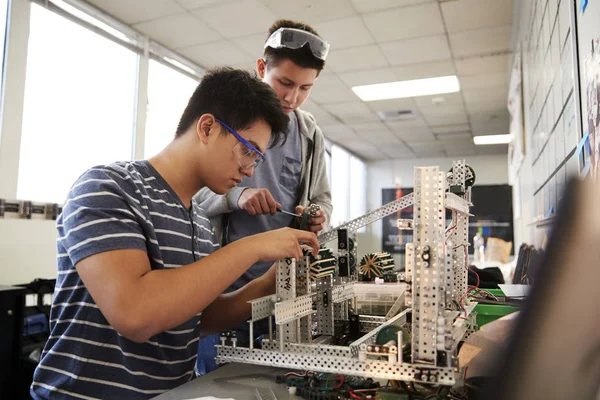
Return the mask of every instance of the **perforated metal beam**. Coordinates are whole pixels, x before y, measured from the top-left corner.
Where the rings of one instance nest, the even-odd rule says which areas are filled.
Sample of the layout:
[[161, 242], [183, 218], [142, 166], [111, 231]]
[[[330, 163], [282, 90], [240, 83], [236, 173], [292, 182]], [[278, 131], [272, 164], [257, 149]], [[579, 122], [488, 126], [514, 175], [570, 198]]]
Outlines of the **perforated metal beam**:
[[413, 197], [412, 193], [399, 199], [389, 203], [362, 216], [350, 221], [327, 232], [322, 233], [318, 237], [319, 243], [324, 244], [333, 240], [337, 239], [338, 236], [337, 229], [346, 229], [350, 232], [353, 232], [378, 220], [386, 216], [413, 205]]
[[235, 362], [278, 367], [299, 370], [312, 370], [322, 372], [385, 379], [421, 382], [430, 384], [435, 383], [446, 385], [452, 385], [456, 383], [453, 368], [448, 368], [417, 366], [409, 364], [394, 364], [387, 361], [369, 359], [362, 361], [353, 358], [322, 355], [316, 357], [312, 354], [284, 353], [261, 349], [236, 348], [217, 345], [217, 363]]
[[274, 306], [274, 296], [270, 295], [249, 301], [251, 305], [252, 314], [251, 321], [257, 321], [268, 317], [273, 314]]
[[286, 301], [275, 303], [275, 320], [277, 325], [284, 324], [293, 321], [310, 314], [313, 312], [313, 302], [311, 293]]

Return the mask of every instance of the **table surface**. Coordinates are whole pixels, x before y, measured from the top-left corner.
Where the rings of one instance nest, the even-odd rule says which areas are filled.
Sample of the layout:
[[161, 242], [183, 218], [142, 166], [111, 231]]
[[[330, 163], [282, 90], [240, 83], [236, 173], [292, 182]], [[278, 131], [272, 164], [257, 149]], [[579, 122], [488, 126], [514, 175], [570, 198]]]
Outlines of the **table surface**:
[[301, 397], [290, 395], [285, 384], [279, 384], [275, 383], [275, 377], [289, 371], [278, 368], [243, 364], [232, 363], [224, 366], [208, 374], [198, 378], [156, 397], [155, 400], [186, 400], [210, 396], [221, 398], [232, 398], [236, 400], [256, 400], [256, 389], [262, 390], [271, 389], [278, 400], [297, 400]]

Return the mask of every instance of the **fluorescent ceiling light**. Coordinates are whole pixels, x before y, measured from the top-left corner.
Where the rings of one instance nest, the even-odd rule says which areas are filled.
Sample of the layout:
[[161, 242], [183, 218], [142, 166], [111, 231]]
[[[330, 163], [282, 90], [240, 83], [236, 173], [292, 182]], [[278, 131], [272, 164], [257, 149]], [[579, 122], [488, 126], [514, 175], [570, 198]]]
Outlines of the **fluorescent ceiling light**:
[[370, 101], [422, 96], [429, 95], [458, 92], [460, 88], [458, 77], [454, 76], [448, 76], [432, 78], [413, 80], [393, 82], [352, 87], [352, 90], [364, 101]]
[[473, 139], [475, 145], [485, 145], [502, 144], [506, 144], [511, 142], [512, 138], [512, 134], [503, 134], [501, 135], [489, 135], [475, 136]]

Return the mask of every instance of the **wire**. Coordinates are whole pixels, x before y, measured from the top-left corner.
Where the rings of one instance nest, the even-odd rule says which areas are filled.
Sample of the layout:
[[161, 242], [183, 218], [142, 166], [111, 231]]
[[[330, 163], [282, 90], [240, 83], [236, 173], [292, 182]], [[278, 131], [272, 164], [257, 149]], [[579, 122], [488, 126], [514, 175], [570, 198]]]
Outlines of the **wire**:
[[[468, 287], [466, 292], [462, 295], [459, 301], [460, 306], [466, 316], [466, 310], [463, 304], [464, 300], [473, 289], [478, 290], [480, 283], [480, 277], [475, 271], [470, 268], [468, 260], [468, 249], [466, 244], [462, 244], [453, 248], [453, 250], [458, 248], [463, 247], [465, 251], [465, 266], [467, 270], [475, 274], [477, 281], [476, 285]], [[465, 319], [467, 318], [462, 316], [461, 315], [460, 319]]]
[[358, 395], [353, 391], [355, 390], [349, 390], [348, 393], [352, 398], [357, 399], [362, 399], [362, 397]]
[[455, 219], [455, 215], [454, 217], [453, 215], [452, 222], [448, 228], [448, 229], [445, 230], [446, 240], [447, 238], [449, 233], [457, 227], [457, 223]]

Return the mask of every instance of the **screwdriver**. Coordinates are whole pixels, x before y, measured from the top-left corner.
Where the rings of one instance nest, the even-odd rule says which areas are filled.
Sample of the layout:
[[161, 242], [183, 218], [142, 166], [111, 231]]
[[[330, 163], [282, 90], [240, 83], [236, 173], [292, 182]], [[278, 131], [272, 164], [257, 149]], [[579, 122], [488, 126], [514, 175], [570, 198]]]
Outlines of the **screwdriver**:
[[279, 212], [293, 216], [302, 218], [302, 215], [297, 214], [277, 208], [277, 212]]

